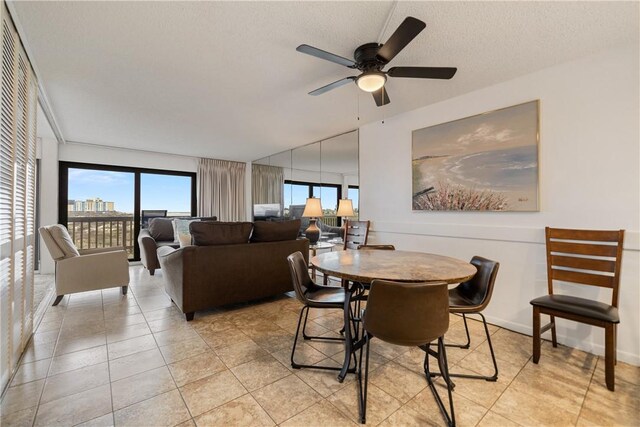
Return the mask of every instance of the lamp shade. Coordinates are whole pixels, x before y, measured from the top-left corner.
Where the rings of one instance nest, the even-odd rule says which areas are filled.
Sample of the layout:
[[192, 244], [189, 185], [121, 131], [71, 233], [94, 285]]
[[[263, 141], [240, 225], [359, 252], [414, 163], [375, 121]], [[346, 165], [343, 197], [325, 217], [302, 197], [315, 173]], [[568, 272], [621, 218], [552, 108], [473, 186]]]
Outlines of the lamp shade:
[[322, 212], [321, 201], [319, 198], [315, 198], [307, 198], [304, 210], [302, 216], [305, 217], [322, 217], [323, 213]]
[[339, 201], [338, 208], [336, 216], [341, 217], [350, 217], [355, 216], [355, 214], [353, 208], [353, 204], [351, 199], [340, 199]]

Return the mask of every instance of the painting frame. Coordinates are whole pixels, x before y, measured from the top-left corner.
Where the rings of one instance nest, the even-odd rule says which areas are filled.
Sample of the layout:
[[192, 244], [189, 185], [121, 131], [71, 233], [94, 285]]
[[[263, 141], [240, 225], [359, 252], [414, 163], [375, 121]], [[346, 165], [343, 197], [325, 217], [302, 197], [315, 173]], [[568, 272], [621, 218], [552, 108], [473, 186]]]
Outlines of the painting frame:
[[[412, 191], [411, 203], [413, 212], [540, 212], [540, 98], [412, 130], [411, 158], [412, 172]], [[479, 171], [467, 178], [464, 171]], [[515, 131], [509, 125], [509, 115], [513, 115], [512, 120]], [[479, 126], [475, 132], [465, 133], [474, 126]]]

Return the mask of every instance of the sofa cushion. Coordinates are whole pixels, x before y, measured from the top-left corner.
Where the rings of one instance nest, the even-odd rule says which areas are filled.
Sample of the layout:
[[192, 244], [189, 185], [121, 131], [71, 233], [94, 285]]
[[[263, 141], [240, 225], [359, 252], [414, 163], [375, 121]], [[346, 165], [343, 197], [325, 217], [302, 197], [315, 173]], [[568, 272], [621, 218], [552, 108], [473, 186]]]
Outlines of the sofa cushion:
[[173, 224], [173, 218], [164, 218], [154, 218], [149, 221], [148, 231], [151, 236], [157, 241], [174, 241]]
[[253, 231], [251, 238], [251, 242], [255, 243], [264, 242], [270, 242], [290, 240], [294, 240], [297, 238], [301, 224], [301, 220], [298, 219], [294, 220], [277, 222], [271, 221], [255, 221]]
[[189, 226], [193, 240], [193, 244], [199, 246], [209, 246], [248, 243], [253, 225], [251, 222], [224, 222], [202, 221], [191, 222]]

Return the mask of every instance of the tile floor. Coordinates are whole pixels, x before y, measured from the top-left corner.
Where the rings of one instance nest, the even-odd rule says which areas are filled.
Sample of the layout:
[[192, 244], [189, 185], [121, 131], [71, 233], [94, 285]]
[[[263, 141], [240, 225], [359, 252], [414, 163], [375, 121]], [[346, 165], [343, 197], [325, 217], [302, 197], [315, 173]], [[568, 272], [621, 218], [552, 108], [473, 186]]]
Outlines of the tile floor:
[[[354, 425], [357, 419], [356, 386], [351, 375], [341, 384], [335, 380], [335, 372], [291, 369], [288, 360], [300, 306], [294, 298], [280, 297], [254, 304], [196, 314], [195, 321], [187, 323], [163, 291], [161, 271], [153, 278], [140, 267], [132, 267], [130, 293], [124, 298], [116, 288], [66, 297], [58, 307], [50, 307], [27, 349], [19, 369], [1, 404], [2, 426], [52, 426], [56, 425], [111, 426], [183, 426], [314, 425], [331, 426]], [[640, 368], [618, 363], [615, 394], [604, 387], [603, 359], [565, 346], [554, 350], [545, 342], [540, 365], [531, 364], [531, 338], [496, 327], [490, 327], [499, 362], [500, 378], [496, 383], [458, 379], [454, 395], [458, 426], [566, 425], [640, 425]], [[398, 347], [373, 341], [367, 423], [386, 425], [444, 425], [421, 371], [422, 352], [418, 349]], [[472, 350], [449, 349], [451, 371], [488, 373], [491, 367], [488, 349], [480, 323], [471, 322]], [[297, 354], [305, 363], [340, 363], [342, 354], [340, 344], [302, 343]], [[342, 324], [340, 312], [311, 310], [310, 333], [334, 335]], [[460, 320], [453, 316], [448, 339], [462, 341], [465, 335]]]

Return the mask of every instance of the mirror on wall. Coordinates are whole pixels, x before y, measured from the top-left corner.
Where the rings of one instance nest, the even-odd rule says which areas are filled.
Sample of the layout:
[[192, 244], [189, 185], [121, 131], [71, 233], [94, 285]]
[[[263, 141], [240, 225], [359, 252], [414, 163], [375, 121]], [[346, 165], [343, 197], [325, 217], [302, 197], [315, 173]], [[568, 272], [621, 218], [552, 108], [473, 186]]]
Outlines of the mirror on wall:
[[252, 191], [254, 220], [278, 221], [301, 218], [305, 227], [308, 222], [307, 218], [301, 217], [308, 197], [320, 198], [323, 215], [319, 221], [325, 238], [341, 235], [339, 230], [343, 218], [337, 216], [339, 200], [348, 198], [352, 201], [354, 214], [350, 219], [358, 219], [359, 204], [358, 131], [355, 130], [344, 134], [252, 161]]

